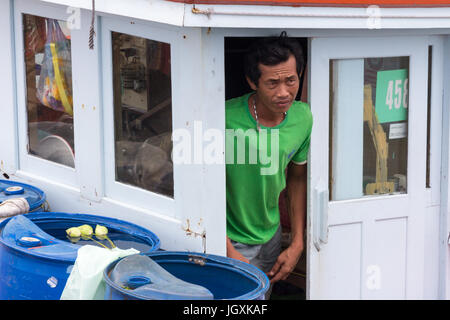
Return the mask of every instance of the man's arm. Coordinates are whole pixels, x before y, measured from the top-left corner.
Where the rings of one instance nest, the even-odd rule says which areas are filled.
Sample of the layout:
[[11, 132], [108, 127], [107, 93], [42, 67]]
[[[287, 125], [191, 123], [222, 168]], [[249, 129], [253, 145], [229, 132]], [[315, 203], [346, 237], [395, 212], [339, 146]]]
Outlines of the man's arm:
[[248, 263], [250, 263], [248, 259], [243, 256], [238, 250], [236, 250], [227, 235], [226, 240], [226, 245], [227, 257], [228, 257], [242, 261]]
[[288, 210], [290, 219], [292, 240], [290, 246], [280, 254], [274, 266], [268, 274], [271, 278], [271, 282], [273, 283], [279, 280], [285, 280], [295, 267], [304, 249], [304, 235], [306, 216], [306, 201], [307, 179], [307, 168], [306, 164], [302, 165], [298, 165], [291, 162], [288, 168], [287, 179], [287, 190]]

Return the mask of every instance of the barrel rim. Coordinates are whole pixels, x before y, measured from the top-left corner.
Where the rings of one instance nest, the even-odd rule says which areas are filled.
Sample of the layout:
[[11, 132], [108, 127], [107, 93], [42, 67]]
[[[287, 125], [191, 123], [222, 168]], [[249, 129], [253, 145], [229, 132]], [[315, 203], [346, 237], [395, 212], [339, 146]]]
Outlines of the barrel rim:
[[[266, 274], [261, 270], [255, 266], [232, 258], [211, 254], [188, 251], [152, 251], [154, 252], [142, 253], [138, 253], [142, 255], [146, 255], [150, 257], [155, 256], [182, 256], [187, 258], [192, 257], [200, 257], [212, 263], [236, 267], [242, 274], [242, 272], [254, 279], [258, 286], [251, 291], [240, 296], [227, 299], [220, 299], [223, 300], [253, 300], [265, 294], [270, 286], [270, 282]], [[107, 284], [112, 288], [127, 296], [138, 299], [149, 300], [148, 297], [130, 292], [122, 288], [111, 280], [108, 275], [110, 272], [113, 266], [126, 257], [123, 257], [112, 262], [103, 270], [103, 278]]]

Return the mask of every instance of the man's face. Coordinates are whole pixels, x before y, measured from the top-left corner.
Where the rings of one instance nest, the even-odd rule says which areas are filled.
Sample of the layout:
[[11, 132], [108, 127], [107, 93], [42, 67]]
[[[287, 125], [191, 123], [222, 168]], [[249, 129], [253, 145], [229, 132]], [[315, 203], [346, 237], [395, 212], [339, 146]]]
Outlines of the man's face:
[[259, 64], [259, 68], [261, 73], [257, 86], [248, 79], [247, 79], [252, 89], [256, 91], [258, 107], [260, 105], [264, 107], [265, 111], [269, 111], [273, 114], [286, 112], [290, 107], [294, 101], [299, 89], [299, 78], [297, 74], [295, 57], [291, 55], [288, 60], [277, 65], [270, 66]]

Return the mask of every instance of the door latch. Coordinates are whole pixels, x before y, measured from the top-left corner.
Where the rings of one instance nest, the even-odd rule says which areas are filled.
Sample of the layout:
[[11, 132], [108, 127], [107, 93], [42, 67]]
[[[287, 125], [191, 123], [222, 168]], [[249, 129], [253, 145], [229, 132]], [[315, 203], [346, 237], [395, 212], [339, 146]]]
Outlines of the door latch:
[[327, 187], [318, 187], [314, 188], [313, 201], [313, 218], [312, 216], [313, 224], [313, 242], [316, 249], [320, 251], [322, 245], [328, 243], [328, 214], [329, 196], [329, 192]]

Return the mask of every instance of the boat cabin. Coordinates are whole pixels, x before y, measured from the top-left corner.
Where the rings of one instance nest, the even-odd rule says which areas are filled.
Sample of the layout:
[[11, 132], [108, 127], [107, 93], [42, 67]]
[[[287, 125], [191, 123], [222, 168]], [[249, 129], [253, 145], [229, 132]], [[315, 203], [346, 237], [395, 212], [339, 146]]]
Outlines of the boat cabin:
[[[299, 41], [304, 50], [305, 62], [298, 99], [309, 103], [314, 119], [308, 161], [308, 198], [305, 249], [297, 267], [287, 281], [304, 290], [307, 299], [450, 299], [449, 197], [450, 43], [450, 2], [441, 0], [185, 0], [0, 0], [0, 39], [5, 47], [0, 52], [0, 171], [12, 179], [36, 186], [46, 193], [51, 211], [95, 214], [129, 221], [149, 229], [161, 239], [161, 249], [226, 255], [226, 187], [224, 154], [225, 101], [251, 91], [243, 74], [243, 54], [255, 38], [281, 35], [283, 31]], [[284, 244], [288, 244], [290, 227], [283, 192], [279, 201]]]

